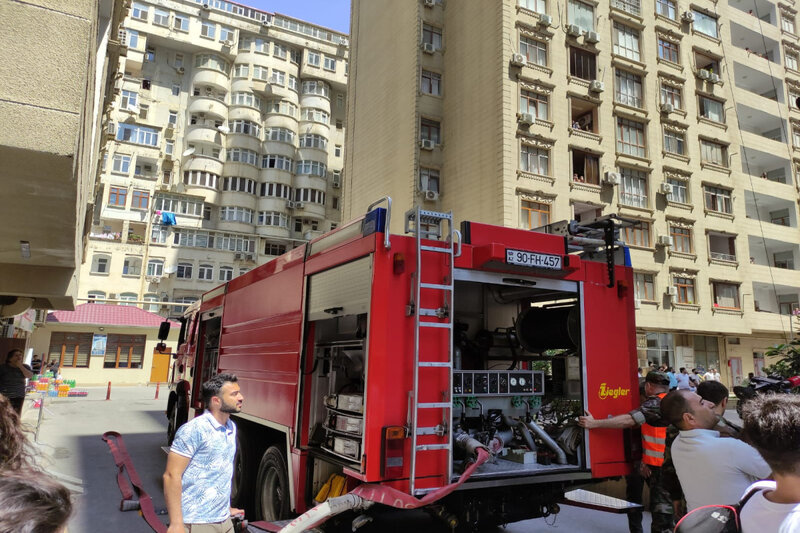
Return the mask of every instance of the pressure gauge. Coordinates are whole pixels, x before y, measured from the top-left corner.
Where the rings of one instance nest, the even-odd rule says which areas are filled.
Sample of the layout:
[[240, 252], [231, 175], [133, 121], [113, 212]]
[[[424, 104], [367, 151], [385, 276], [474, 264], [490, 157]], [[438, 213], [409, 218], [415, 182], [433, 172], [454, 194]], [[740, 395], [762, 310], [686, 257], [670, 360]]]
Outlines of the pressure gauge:
[[510, 385], [512, 386], [516, 386], [517, 384], [517, 378], [515, 377], [511, 377], [510, 380]]

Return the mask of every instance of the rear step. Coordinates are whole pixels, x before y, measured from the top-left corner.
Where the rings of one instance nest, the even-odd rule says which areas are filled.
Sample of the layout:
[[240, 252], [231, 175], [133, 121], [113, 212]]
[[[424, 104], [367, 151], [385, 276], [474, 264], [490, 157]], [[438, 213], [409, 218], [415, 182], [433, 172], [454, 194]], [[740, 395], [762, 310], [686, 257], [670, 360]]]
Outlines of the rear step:
[[567, 505], [620, 514], [625, 514], [643, 510], [643, 505], [616, 498], [596, 493], [582, 489], [575, 489], [564, 494], [564, 498], [560, 503]]

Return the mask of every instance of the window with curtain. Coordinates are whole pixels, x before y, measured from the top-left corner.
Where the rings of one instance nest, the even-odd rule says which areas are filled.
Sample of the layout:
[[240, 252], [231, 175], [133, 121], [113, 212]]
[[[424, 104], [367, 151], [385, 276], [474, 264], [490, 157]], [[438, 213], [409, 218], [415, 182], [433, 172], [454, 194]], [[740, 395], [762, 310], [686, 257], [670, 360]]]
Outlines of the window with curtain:
[[617, 119], [617, 152], [640, 157], [646, 157], [646, 153], [644, 124], [635, 121], [619, 117]]
[[550, 204], [546, 203], [525, 200], [521, 200], [521, 215], [520, 220], [522, 228], [529, 229], [540, 227], [550, 223], [551, 208]]
[[582, 31], [594, 31], [594, 10], [593, 6], [576, 0], [569, 0], [568, 5], [568, 19], [570, 24], [578, 25]]
[[619, 200], [621, 204], [635, 207], [648, 208], [647, 185], [647, 177], [644, 172], [627, 168], [619, 168], [622, 175], [622, 181], [620, 185]]
[[547, 66], [547, 43], [526, 37], [520, 37], [520, 46], [519, 44], [520, 53], [525, 56], [528, 62], [543, 66]]
[[733, 309], [740, 309], [739, 293], [739, 289], [738, 285], [720, 282], [712, 282], [712, 288], [714, 300], [714, 306], [719, 307]]
[[695, 296], [695, 279], [691, 277], [675, 275], [673, 277], [675, 286], [677, 291], [677, 303], [692, 304], [696, 303]]
[[652, 301], [654, 300], [654, 275], [650, 273], [634, 273], [635, 295], [639, 300]]
[[638, 108], [642, 108], [642, 76], [623, 70], [617, 69], [615, 72], [615, 98], [616, 102]]
[[635, 61], [640, 61], [640, 35], [639, 31], [619, 23], [615, 21], [614, 26], [614, 38], [613, 53]]
[[520, 169], [527, 172], [543, 175], [548, 175], [549, 171], [549, 149], [535, 147], [523, 144], [521, 147]]

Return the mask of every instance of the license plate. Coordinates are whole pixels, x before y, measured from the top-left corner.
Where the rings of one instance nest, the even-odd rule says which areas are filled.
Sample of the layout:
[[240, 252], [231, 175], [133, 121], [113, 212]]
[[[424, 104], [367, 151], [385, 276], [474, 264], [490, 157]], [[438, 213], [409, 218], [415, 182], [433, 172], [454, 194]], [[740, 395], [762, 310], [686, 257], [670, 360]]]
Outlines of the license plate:
[[542, 254], [533, 252], [509, 249], [506, 249], [506, 263], [516, 265], [539, 268], [558, 270], [562, 269], [562, 257], [557, 255]]

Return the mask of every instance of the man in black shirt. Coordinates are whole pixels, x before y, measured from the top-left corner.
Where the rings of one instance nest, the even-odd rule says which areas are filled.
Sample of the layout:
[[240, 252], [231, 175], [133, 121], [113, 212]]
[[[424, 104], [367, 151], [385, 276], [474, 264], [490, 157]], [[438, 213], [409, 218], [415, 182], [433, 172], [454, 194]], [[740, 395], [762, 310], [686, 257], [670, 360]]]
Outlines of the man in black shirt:
[[32, 377], [33, 373], [30, 367], [22, 363], [23, 357], [23, 352], [19, 349], [12, 349], [7, 355], [4, 364], [0, 365], [0, 393], [7, 397], [15, 410], [21, 415], [22, 408], [25, 396], [25, 380]]

